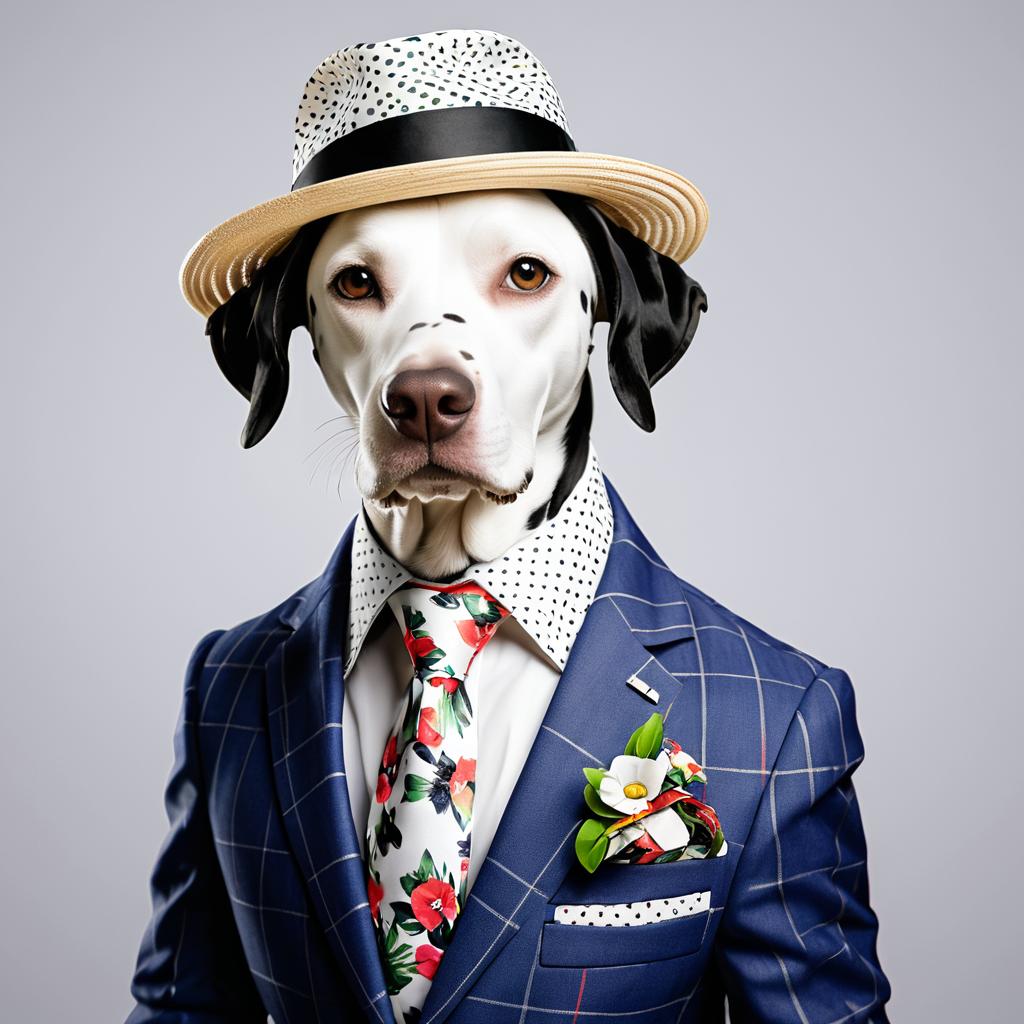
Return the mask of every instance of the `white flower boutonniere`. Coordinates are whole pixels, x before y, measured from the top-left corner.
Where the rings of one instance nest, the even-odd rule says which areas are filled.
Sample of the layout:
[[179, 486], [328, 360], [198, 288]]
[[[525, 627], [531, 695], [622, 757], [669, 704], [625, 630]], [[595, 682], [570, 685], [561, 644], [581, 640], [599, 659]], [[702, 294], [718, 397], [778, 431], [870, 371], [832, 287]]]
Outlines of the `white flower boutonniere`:
[[576, 836], [575, 850], [582, 867], [593, 873], [604, 860], [640, 864], [723, 856], [727, 847], [717, 814], [711, 807], [687, 791], [689, 785], [707, 783], [703, 769], [675, 741], [664, 738], [662, 716], [656, 713], [632, 734], [623, 754], [614, 758], [607, 769], [583, 769], [587, 780], [583, 798], [594, 817], [585, 820]]

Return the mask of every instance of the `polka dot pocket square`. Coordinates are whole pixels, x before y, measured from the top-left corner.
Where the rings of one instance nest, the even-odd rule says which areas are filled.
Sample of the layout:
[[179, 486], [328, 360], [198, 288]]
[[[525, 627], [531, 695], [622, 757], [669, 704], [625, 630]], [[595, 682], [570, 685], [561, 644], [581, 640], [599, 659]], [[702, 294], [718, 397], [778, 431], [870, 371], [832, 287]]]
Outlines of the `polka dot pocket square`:
[[706, 912], [710, 909], [711, 891], [707, 890], [675, 897], [615, 904], [557, 905], [554, 911], [554, 921], [560, 924], [577, 926], [620, 927], [638, 926], [665, 922]]

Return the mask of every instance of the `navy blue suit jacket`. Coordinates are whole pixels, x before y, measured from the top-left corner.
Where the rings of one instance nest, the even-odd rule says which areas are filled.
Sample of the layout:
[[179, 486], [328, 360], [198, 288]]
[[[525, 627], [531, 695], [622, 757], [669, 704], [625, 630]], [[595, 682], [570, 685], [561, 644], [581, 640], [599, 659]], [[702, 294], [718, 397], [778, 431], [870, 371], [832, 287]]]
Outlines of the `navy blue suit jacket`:
[[[422, 1024], [548, 1024], [558, 1018], [592, 1024], [619, 1017], [626, 1024], [681, 1024], [723, 1020], [725, 996], [734, 1022], [884, 1022], [889, 987], [876, 957], [876, 918], [869, 906], [865, 843], [851, 776], [863, 755], [849, 676], [764, 633], [673, 574], [652, 549], [609, 484], [616, 525], [607, 566], [534, 745], [423, 1007]], [[132, 992], [137, 1002], [129, 1023], [183, 1024], [357, 1022], [394, 1023], [371, 922], [364, 873], [344, 775], [342, 650], [349, 588], [350, 527], [323, 575], [267, 614], [202, 639], [190, 662], [166, 801], [171, 828], [152, 875], [153, 915], [141, 946]], [[575, 863], [573, 837], [584, 816], [582, 767], [607, 765], [653, 708], [625, 682], [634, 674], [658, 692], [667, 732], [706, 767], [707, 785], [695, 794], [716, 807], [729, 843], [725, 857], [650, 865], [604, 865], [591, 877]], [[555, 905], [626, 903], [710, 891], [710, 910], [683, 918], [628, 928], [593, 928], [555, 922]]]

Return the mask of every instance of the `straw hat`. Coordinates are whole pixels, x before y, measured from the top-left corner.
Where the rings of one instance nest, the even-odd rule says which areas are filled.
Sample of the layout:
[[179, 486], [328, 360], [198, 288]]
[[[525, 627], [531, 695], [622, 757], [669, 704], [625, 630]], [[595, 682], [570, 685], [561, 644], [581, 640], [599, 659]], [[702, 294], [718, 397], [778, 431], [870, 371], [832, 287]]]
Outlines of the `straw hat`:
[[485, 30], [451, 30], [347, 47], [330, 55], [315, 69], [303, 92], [296, 120], [292, 191], [230, 218], [203, 236], [186, 256], [179, 280], [184, 297], [201, 315], [208, 316], [251, 279], [252, 272], [286, 244], [302, 225], [330, 214], [391, 201], [474, 190], [520, 188], [560, 190], [589, 197], [611, 219], [680, 264], [696, 251], [707, 226], [707, 206], [696, 186], [675, 172], [637, 160], [576, 150], [557, 91], [543, 66], [520, 42]]

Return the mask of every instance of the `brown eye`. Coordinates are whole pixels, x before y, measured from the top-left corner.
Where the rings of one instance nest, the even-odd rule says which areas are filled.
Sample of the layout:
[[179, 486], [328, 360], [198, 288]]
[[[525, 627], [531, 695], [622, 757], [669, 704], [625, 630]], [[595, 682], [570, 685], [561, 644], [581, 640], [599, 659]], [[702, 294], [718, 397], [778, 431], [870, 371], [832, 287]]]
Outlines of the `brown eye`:
[[334, 290], [343, 298], [350, 300], [358, 300], [372, 297], [378, 293], [377, 282], [368, 267], [355, 265], [343, 269], [335, 277], [333, 283]]
[[539, 259], [524, 257], [513, 262], [505, 281], [512, 287], [521, 291], [535, 291], [542, 287], [550, 278], [551, 272], [547, 266]]

